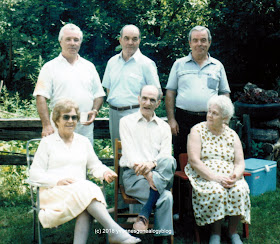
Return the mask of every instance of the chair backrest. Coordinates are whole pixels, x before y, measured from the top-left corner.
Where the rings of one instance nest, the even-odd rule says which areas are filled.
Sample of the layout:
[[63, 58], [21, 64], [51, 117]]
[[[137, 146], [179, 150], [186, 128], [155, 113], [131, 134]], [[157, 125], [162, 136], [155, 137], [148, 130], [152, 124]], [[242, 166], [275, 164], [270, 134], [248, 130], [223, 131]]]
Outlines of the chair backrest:
[[28, 172], [32, 163], [33, 159], [34, 156], [32, 155], [30, 155], [29, 146], [30, 143], [33, 142], [37, 141], [41, 141], [41, 138], [35, 138], [37, 139], [32, 139], [28, 141], [27, 140], [26, 147], [26, 157], [28, 170]]
[[121, 141], [116, 138], [115, 140], [115, 144], [114, 159], [114, 163], [115, 171], [119, 176], [119, 161], [122, 155], [121, 150], [122, 148]]
[[188, 162], [188, 154], [186, 153], [181, 153], [179, 156], [179, 160], [181, 171], [184, 171], [184, 169]]
[[115, 173], [119, 176], [115, 178], [114, 195], [115, 206], [114, 217], [115, 221], [117, 221], [118, 217], [118, 200], [119, 182], [120, 172], [119, 165], [119, 161], [121, 157], [121, 147], [122, 149], [121, 143], [122, 142], [117, 139], [115, 139], [115, 143], [114, 158], [114, 165]]

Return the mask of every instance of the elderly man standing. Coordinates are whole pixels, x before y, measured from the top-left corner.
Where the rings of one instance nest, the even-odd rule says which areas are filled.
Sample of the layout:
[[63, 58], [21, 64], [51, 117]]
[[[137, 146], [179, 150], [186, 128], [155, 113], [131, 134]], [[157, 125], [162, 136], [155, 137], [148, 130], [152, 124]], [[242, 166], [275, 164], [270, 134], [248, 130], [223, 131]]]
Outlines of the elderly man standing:
[[[221, 94], [229, 96], [230, 90], [225, 70], [221, 62], [216, 59], [212, 58], [208, 52], [211, 44], [211, 34], [208, 28], [201, 26], [195, 26], [189, 33], [189, 43], [191, 51], [188, 56], [178, 59], [173, 65], [171, 70], [166, 88], [167, 88], [165, 102], [168, 120], [173, 136], [174, 156], [178, 163], [179, 154], [186, 152], [187, 137], [192, 127], [198, 123], [206, 120], [207, 103], [210, 98]], [[177, 212], [176, 206], [177, 204], [175, 200], [174, 207], [174, 212]], [[176, 186], [174, 189], [174, 193], [176, 196]], [[179, 164], [176, 165], [180, 168]]]
[[155, 63], [150, 59], [142, 54], [139, 48], [141, 37], [140, 30], [135, 25], [126, 25], [121, 29], [119, 41], [122, 48], [122, 52], [112, 57], [107, 64], [103, 79], [102, 84], [107, 90], [107, 101], [110, 106], [110, 119], [109, 123], [111, 139], [114, 147], [115, 138], [119, 138], [119, 120], [126, 115], [136, 112], [139, 108], [138, 97], [142, 86], [150, 84], [154, 85], [159, 89], [161, 88]]
[[50, 99], [50, 107], [53, 108], [56, 102], [62, 98], [68, 98], [73, 100], [78, 104], [80, 112], [87, 113], [88, 120], [81, 124], [79, 122], [76, 128], [76, 132], [85, 136], [93, 143], [93, 122], [103, 102], [103, 98], [105, 95], [99, 76], [94, 65], [90, 62], [79, 56], [78, 53], [82, 42], [83, 36], [82, 32], [79, 27], [73, 24], [67, 24], [61, 28], [58, 39], [62, 50], [60, 55], [54, 59], [46, 63], [41, 69], [33, 95], [36, 96], [37, 108], [39, 115], [41, 119], [43, 128], [42, 133], [43, 137], [54, 133], [54, 126], [51, 122], [49, 115], [47, 103], [47, 99]]
[[138, 98], [140, 106], [139, 111], [124, 117], [120, 121], [120, 134], [122, 145], [122, 156], [120, 160], [120, 166], [124, 168], [123, 177], [123, 182], [126, 194], [135, 198], [144, 205], [136, 221], [133, 226], [135, 230], [143, 231], [147, 230], [149, 222], [149, 217], [152, 210], [155, 207], [154, 227], [156, 239], [155, 243], [161, 242], [162, 236], [166, 236], [173, 235], [173, 229], [172, 212], [173, 198], [171, 192], [169, 191], [172, 186], [174, 173], [176, 168], [176, 162], [172, 155], [172, 137], [169, 125], [155, 115], [154, 110], [159, 106], [161, 95], [157, 87], [152, 85], [145, 85], [142, 89]]

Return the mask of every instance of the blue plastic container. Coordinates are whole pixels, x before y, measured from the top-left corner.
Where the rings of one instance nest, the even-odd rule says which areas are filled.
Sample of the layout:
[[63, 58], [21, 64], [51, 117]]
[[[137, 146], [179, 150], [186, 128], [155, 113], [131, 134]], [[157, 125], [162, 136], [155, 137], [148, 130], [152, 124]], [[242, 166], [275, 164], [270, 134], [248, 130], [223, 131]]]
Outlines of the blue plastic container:
[[251, 158], [245, 160], [245, 171], [251, 173], [251, 176], [249, 176], [245, 177], [250, 189], [250, 194], [254, 196], [259, 195], [268, 191], [275, 191], [276, 189], [276, 176], [277, 162], [268, 160]]

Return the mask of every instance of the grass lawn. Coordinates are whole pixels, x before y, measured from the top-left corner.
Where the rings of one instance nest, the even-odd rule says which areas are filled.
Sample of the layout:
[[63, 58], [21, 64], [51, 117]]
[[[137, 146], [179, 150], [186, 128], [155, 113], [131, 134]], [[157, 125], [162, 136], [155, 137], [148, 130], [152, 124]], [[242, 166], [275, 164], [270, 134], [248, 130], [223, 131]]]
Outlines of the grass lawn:
[[[244, 240], [244, 243], [259, 244], [275, 244], [280, 243], [280, 188], [278, 187], [276, 191], [263, 194], [259, 196], [251, 197], [252, 208], [251, 209], [251, 216], [250, 235], [248, 240]], [[2, 198], [0, 202], [0, 243], [16, 243], [31, 243], [33, 234], [32, 225], [32, 214], [30, 211], [30, 206], [28, 200], [15, 201], [8, 205], [7, 199]], [[71, 221], [57, 228], [51, 229], [43, 229], [43, 243], [72, 243], [73, 239], [73, 233], [75, 221]], [[174, 223], [175, 233], [175, 243], [193, 243], [192, 238], [192, 234], [186, 224], [176, 222]], [[97, 223], [93, 223], [92, 231], [88, 243], [92, 243], [96, 244], [101, 243], [105, 243], [105, 235], [95, 234], [93, 230], [103, 228]], [[151, 234], [139, 237], [143, 239], [142, 243], [153, 243]], [[112, 184], [108, 189], [107, 199], [112, 197]], [[242, 225], [240, 225], [240, 234], [242, 234]], [[109, 206], [113, 202], [109, 199], [110, 201]], [[223, 243], [227, 243], [225, 240]]]

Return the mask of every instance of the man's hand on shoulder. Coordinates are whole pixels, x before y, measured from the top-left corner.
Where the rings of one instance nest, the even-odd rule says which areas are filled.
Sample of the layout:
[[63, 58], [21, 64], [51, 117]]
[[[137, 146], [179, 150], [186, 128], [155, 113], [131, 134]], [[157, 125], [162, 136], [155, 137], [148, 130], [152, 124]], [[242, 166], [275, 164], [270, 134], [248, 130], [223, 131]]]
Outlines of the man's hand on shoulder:
[[52, 126], [50, 125], [43, 127], [42, 133], [42, 137], [45, 137], [54, 133], [54, 130]]
[[145, 175], [149, 173], [155, 166], [155, 163], [152, 161], [148, 161], [150, 162], [136, 163], [134, 164], [134, 168], [133, 166], [135, 172], [137, 176], [140, 175]]

